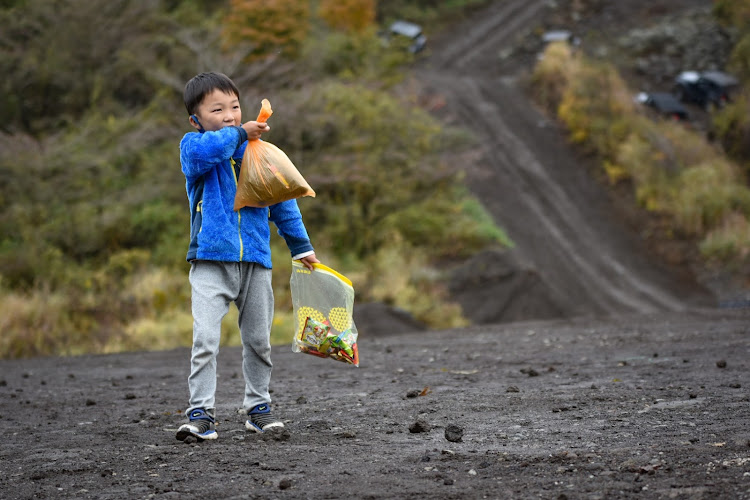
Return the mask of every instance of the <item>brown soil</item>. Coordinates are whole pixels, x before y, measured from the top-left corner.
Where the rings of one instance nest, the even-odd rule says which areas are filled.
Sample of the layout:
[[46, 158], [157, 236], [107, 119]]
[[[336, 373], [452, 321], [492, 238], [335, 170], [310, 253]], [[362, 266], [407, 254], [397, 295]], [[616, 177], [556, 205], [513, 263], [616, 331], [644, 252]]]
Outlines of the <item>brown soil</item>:
[[[548, 498], [750, 498], [750, 313], [746, 310], [710, 310], [711, 297], [690, 277], [653, 258], [637, 234], [630, 232], [605, 192], [566, 145], [560, 130], [530, 104], [516, 82], [527, 61], [517, 60], [495, 64], [498, 48], [513, 44], [517, 33], [544, 22], [550, 12], [542, 0], [506, 0], [494, 3], [441, 40], [432, 40], [431, 54], [416, 71], [430, 94], [442, 97], [441, 117], [476, 131], [484, 160], [467, 170], [469, 183], [516, 242], [516, 257], [535, 272], [529, 288], [545, 287], [544, 304], [565, 318], [476, 326], [459, 330], [421, 331], [389, 336], [363, 320], [360, 329], [360, 368], [293, 352], [287, 345], [274, 347], [273, 408], [286, 422], [285, 431], [258, 435], [245, 431], [238, 409], [243, 391], [240, 348], [225, 348], [220, 355], [217, 397], [218, 441], [187, 444], [174, 440], [188, 396], [189, 350], [61, 358], [0, 361], [0, 472], [0, 498]], [[492, 318], [491, 297], [477, 293], [488, 318]], [[640, 7], [673, 2], [627, 1], [637, 13]], [[396, 314], [391, 321], [410, 324]]]

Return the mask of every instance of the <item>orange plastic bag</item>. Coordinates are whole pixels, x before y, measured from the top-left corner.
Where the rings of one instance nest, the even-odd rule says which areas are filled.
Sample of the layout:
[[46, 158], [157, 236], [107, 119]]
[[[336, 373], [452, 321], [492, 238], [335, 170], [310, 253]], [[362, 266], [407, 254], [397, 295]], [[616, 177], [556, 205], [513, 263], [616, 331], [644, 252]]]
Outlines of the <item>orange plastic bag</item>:
[[[259, 139], [249, 141], [243, 157], [234, 204], [234, 211], [246, 206], [253, 207], [265, 207], [288, 200], [306, 196], [314, 197], [315, 193], [284, 152], [274, 145]], [[272, 109], [268, 100], [263, 98], [261, 110], [256, 121], [265, 123], [272, 113]]]

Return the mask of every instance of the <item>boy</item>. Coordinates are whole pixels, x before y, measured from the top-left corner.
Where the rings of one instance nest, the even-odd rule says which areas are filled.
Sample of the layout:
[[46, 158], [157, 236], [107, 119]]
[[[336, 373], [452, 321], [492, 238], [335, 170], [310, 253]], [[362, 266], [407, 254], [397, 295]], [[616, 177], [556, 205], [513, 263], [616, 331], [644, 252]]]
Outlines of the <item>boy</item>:
[[317, 261], [295, 200], [286, 201], [266, 208], [245, 207], [235, 212], [233, 207], [241, 161], [248, 140], [257, 140], [270, 129], [266, 124], [253, 121], [242, 124], [238, 89], [226, 75], [211, 72], [198, 74], [185, 85], [184, 98], [191, 125], [199, 132], [186, 133], [180, 144], [180, 157], [191, 213], [190, 241], [187, 258], [191, 265], [189, 276], [192, 292], [193, 340], [190, 375], [188, 379], [190, 398], [187, 412], [188, 422], [179, 428], [175, 438], [183, 441], [192, 435], [199, 440], [212, 440], [218, 437], [215, 427], [216, 358], [219, 351], [221, 321], [228, 311], [230, 301], [234, 301], [239, 311], [239, 324], [243, 349], [243, 372], [245, 383], [243, 407], [247, 413], [246, 428], [259, 433], [284, 424], [271, 414], [268, 388], [272, 369], [270, 335], [273, 310], [273, 292], [271, 284], [271, 260], [269, 220], [273, 221], [290, 249], [293, 259], [300, 259], [310, 270]]

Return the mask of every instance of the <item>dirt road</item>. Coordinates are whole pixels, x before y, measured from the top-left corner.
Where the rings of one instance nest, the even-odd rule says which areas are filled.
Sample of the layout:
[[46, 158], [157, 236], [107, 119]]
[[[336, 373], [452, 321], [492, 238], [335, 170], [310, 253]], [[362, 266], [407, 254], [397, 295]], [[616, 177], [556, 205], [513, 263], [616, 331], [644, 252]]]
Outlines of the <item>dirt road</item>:
[[706, 305], [715, 303], [711, 296], [683, 271], [667, 269], [647, 253], [643, 245], [634, 234], [625, 229], [605, 191], [589, 174], [588, 167], [564, 142], [563, 133], [531, 104], [520, 89], [518, 78], [522, 71], [529, 71], [532, 61], [501, 57], [529, 28], [539, 26], [548, 13], [548, 2], [541, 0], [509, 0], [495, 3], [480, 15], [468, 20], [434, 43], [429, 57], [420, 66], [417, 76], [428, 92], [443, 95], [447, 106], [439, 112], [443, 119], [466, 127], [475, 134], [483, 150], [482, 160], [466, 169], [470, 186], [517, 246], [517, 250], [538, 274], [548, 290], [556, 309], [566, 316], [683, 310], [697, 304]]

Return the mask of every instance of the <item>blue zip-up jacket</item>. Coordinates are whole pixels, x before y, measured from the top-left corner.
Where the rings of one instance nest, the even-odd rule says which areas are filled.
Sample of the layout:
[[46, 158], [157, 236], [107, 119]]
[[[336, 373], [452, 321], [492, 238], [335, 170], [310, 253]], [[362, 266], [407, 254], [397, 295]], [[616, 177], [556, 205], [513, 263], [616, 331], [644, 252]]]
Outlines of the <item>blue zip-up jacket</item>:
[[183, 172], [186, 178], [186, 187], [191, 213], [191, 233], [187, 260], [209, 260], [229, 262], [254, 262], [271, 269], [270, 231], [269, 220], [273, 221], [290, 250], [292, 256], [307, 252], [314, 251], [303, 223], [296, 200], [290, 200], [264, 208], [245, 207], [237, 211], [233, 210], [241, 162], [247, 143], [247, 133], [240, 127], [230, 126], [217, 131], [191, 132], [186, 134], [180, 144], [180, 159]]

